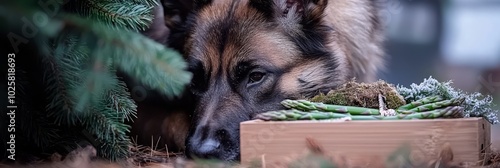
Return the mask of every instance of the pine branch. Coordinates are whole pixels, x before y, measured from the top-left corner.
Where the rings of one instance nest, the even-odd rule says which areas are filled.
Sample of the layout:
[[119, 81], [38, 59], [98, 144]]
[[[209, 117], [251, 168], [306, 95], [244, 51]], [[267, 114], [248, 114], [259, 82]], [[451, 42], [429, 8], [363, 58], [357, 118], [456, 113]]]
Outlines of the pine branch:
[[75, 8], [77, 13], [88, 18], [101, 21], [106, 23], [112, 28], [124, 28], [129, 29], [135, 31], [144, 31], [151, 24], [153, 19], [152, 10], [155, 4], [157, 6], [157, 2], [150, 0], [136, 0], [132, 1], [116, 0], [81, 0], [79, 1], [73, 1], [71, 5]]
[[119, 2], [132, 2], [140, 4], [144, 4], [148, 6], [154, 6], [159, 5], [159, 0], [99, 0], [97, 1], [102, 1]]
[[[191, 79], [192, 74], [185, 70], [187, 65], [180, 54], [132, 30], [126, 28], [122, 29], [120, 25], [110, 28], [109, 24], [86, 19], [73, 15], [62, 13], [55, 17], [49, 17], [48, 23], [55, 26], [39, 27], [40, 30], [35, 40], [45, 40], [55, 34], [59, 35], [54, 41], [46, 42], [42, 45], [36, 43], [42, 51], [47, 51], [42, 58], [44, 86], [44, 91], [47, 95], [47, 104], [45, 108], [48, 116], [54, 117], [56, 123], [62, 128], [69, 126], [79, 127], [83, 126], [85, 130], [96, 136], [103, 144], [98, 147], [100, 155], [113, 160], [126, 156], [130, 142], [126, 135], [130, 127], [123, 122], [135, 115], [136, 106], [132, 100], [123, 82], [116, 78], [115, 69], [120, 69], [152, 88], [156, 89], [168, 96], [175, 96], [181, 94], [185, 86]], [[19, 11], [12, 8], [4, 8], [0, 7], [6, 11], [0, 11], [0, 17], [12, 18], [6, 14], [24, 16], [28, 16], [40, 11], [29, 9]], [[58, 147], [65, 144], [70, 144], [80, 138], [80, 133], [71, 133], [58, 140], [54, 145]], [[21, 27], [23, 24], [7, 22], [7, 26], [11, 28]], [[146, 0], [134, 0], [137, 2]]]
[[[125, 84], [112, 75], [116, 71], [106, 68], [112, 68], [112, 62], [108, 59], [102, 58], [101, 52], [96, 52], [91, 56], [87, 56], [90, 50], [84, 41], [90, 41], [92, 38], [80, 40], [75, 35], [67, 33], [60, 36], [60, 41], [57, 41], [53, 59], [54, 65], [63, 66], [48, 72], [58, 72], [45, 75], [49, 79], [47, 84], [49, 97], [52, 102], [48, 112], [57, 119], [58, 123], [74, 125], [80, 123], [82, 123], [88, 131], [97, 136], [98, 140], [105, 142], [99, 147], [99, 154], [104, 157], [112, 160], [125, 157], [127, 153], [128, 146], [130, 142], [126, 137], [126, 133], [129, 129], [128, 125], [122, 123], [126, 118], [130, 119], [131, 115], [135, 116], [136, 107], [126, 90]], [[57, 74], [63, 74], [58, 80]], [[50, 108], [59, 109], [59, 110], [51, 110]], [[48, 56], [44, 60], [52, 57]]]
[[[98, 147], [100, 156], [113, 160], [125, 157], [128, 153], [128, 147], [130, 143], [125, 134], [129, 129], [129, 125], [124, 124], [125, 120], [135, 116], [136, 106], [130, 97], [123, 82], [117, 79], [112, 58], [108, 57], [105, 51], [113, 51], [112, 45], [105, 45], [103, 41], [99, 41], [94, 45], [88, 47], [93, 51], [88, 62], [81, 63], [86, 66], [84, 72], [83, 79], [80, 85], [72, 91], [72, 96], [77, 97], [78, 102], [75, 110], [85, 112], [80, 114], [78, 118], [84, 126], [86, 130], [96, 136], [98, 141], [105, 142]], [[89, 38], [88, 45], [94, 38]], [[85, 35], [89, 37], [94, 35]]]
[[[81, 94], [85, 89], [80, 85], [87, 82], [82, 81], [82, 74], [88, 74], [81, 65], [87, 61], [89, 51], [94, 51], [95, 55], [110, 56], [114, 64], [125, 71], [151, 87], [157, 89], [168, 96], [173, 96], [180, 95], [183, 90], [185, 85], [190, 81], [192, 75], [185, 70], [186, 64], [180, 55], [173, 50], [169, 50], [157, 43], [139, 34], [125, 30], [108, 31], [102, 23], [88, 24], [88, 21], [75, 17], [67, 17], [65, 20], [65, 29], [79, 29], [83, 32], [80, 37], [94, 36], [95, 38], [100, 37], [98, 45], [88, 49], [85, 44], [95, 44], [96, 39], [92, 38], [84, 39], [76, 42], [77, 38], [67, 37], [61, 34], [61, 39], [53, 53], [54, 57], [48, 56], [45, 60], [46, 65], [50, 65], [50, 71], [46, 71], [47, 83], [47, 92], [49, 96], [50, 103], [46, 109], [58, 118], [58, 122], [67, 121], [72, 124], [75, 122], [75, 118], [69, 116], [73, 106], [82, 107], [87, 101], [81, 101], [88, 99], [95, 90], [87, 90], [86, 94]], [[87, 78], [87, 81], [99, 81], [100, 85], [106, 85], [99, 80], [107, 78], [105, 73], [96, 73], [92, 75], [86, 75], [97, 77], [96, 79]], [[80, 88], [79, 91], [73, 92], [74, 88]], [[80, 108], [76, 108], [80, 111], [85, 111]]]
[[[79, 39], [87, 44], [96, 44], [98, 40], [101, 46], [89, 47], [91, 51], [84, 51], [83, 53], [94, 51], [112, 59], [114, 65], [121, 69], [128, 74], [148, 86], [161, 92], [170, 97], [180, 95], [184, 89], [185, 85], [190, 82], [192, 75], [190, 72], [186, 71], [187, 65], [180, 54], [172, 49], [168, 48], [136, 32], [119, 28], [111, 29], [105, 23], [84, 19], [74, 15], [61, 13], [60, 17], [55, 17], [49, 18], [48, 22], [54, 25], [61, 25], [56, 27], [50, 27], [50, 29], [58, 29], [59, 31], [40, 31], [41, 35], [49, 35], [44, 33], [50, 32], [55, 33], [65, 30], [70, 30], [75, 33], [78, 32], [79, 37], [94, 37], [89, 39]], [[8, 11], [2, 14], [12, 13], [10, 14], [18, 14], [27, 16], [36, 12], [36, 10], [27, 12], [25, 11], [20, 12], [11, 10], [4, 8]], [[72, 64], [72, 61], [79, 61], [77, 60], [64, 60], [59, 63]], [[82, 73], [73, 73], [67, 77], [77, 77]], [[52, 61], [52, 66], [60, 65]], [[40, 27], [41, 30], [45, 29], [49, 27]], [[18, 27], [23, 25], [14, 25]], [[81, 53], [77, 51], [75, 54]]]
[[184, 89], [185, 85], [190, 82], [192, 75], [190, 72], [186, 71], [187, 65], [179, 53], [173, 50], [166, 48], [162, 45], [137, 33], [124, 30], [108, 31], [103, 31], [103, 24], [96, 23], [92, 25], [93, 33], [104, 41], [102, 47], [102, 54], [110, 56], [113, 60], [114, 64], [127, 73], [136, 79], [150, 87], [158, 90], [170, 97], [180, 95]]
[[[82, 36], [94, 36], [99, 39], [99, 46], [95, 46], [94, 50], [99, 50], [98, 53], [103, 55], [112, 59], [114, 65], [136, 79], [148, 86], [161, 92], [169, 97], [177, 96], [181, 94], [186, 84], [190, 82], [192, 75], [190, 72], [186, 71], [187, 65], [185, 61], [179, 53], [172, 49], [166, 48], [162, 45], [138, 33], [127, 30], [119, 29], [111, 30], [105, 27], [107, 26], [100, 22], [90, 22], [75, 16], [65, 15], [63, 23], [65, 29], [76, 29], [83, 32]], [[88, 44], [95, 43], [95, 41], [89, 41]]]
[[121, 116], [112, 109], [107, 107], [106, 104], [101, 104], [96, 107], [92, 109], [88, 112], [86, 117], [83, 118], [82, 123], [84, 125], [85, 129], [92, 133], [96, 136], [98, 141], [105, 142], [99, 148], [99, 154], [104, 157], [113, 160], [126, 157], [128, 153], [128, 147], [130, 144], [130, 140], [126, 137], [126, 133], [130, 126], [121, 122]]
[[74, 109], [77, 112], [84, 112], [88, 108], [93, 107], [101, 101], [101, 97], [104, 97], [107, 91], [108, 90], [115, 86], [116, 83], [115, 74], [110, 73], [105, 64], [106, 60], [102, 59], [95, 58], [95, 55], [101, 55], [98, 53], [94, 53], [89, 62], [83, 65], [91, 65], [84, 68], [80, 77], [81, 83], [73, 89], [71, 91], [71, 96], [76, 99], [76, 103]]
[[102, 146], [101, 147], [98, 154], [103, 157], [105, 158], [109, 158], [110, 160], [115, 161], [119, 159], [122, 159], [130, 155], [128, 148], [131, 144], [129, 139], [127, 138], [120, 137], [114, 141], [108, 143]]
[[[68, 124], [72, 125], [76, 123], [78, 114], [74, 114], [74, 107], [78, 100], [78, 96], [73, 94], [72, 95], [72, 90], [79, 86], [81, 82], [80, 75], [82, 74], [81, 63], [88, 57], [86, 53], [88, 49], [78, 41], [76, 37], [68, 34], [61, 34], [60, 38], [52, 43], [52, 45], [42, 48], [49, 48], [51, 53], [42, 57], [42, 63], [47, 66], [44, 70], [44, 77], [45, 91], [47, 94], [48, 103], [46, 108], [48, 115], [55, 117], [57, 124]], [[51, 46], [54, 46], [53, 50]]]
[[114, 111], [120, 115], [121, 121], [122, 122], [128, 121], [132, 121], [132, 119], [137, 117], [136, 114], [136, 110], [137, 106], [131, 98], [125, 83], [123, 81], [117, 80], [117, 84], [108, 92], [106, 96], [107, 98], [105, 103], [108, 104], [108, 107], [114, 109]]

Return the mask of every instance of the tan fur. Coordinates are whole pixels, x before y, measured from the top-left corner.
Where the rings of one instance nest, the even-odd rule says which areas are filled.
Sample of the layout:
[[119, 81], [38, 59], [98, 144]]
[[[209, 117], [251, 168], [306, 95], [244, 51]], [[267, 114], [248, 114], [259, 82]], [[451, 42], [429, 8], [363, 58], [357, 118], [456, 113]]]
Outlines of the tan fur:
[[[321, 7], [317, 7], [325, 3], [325, 0], [320, 0], [317, 6], [309, 6], [309, 8], [318, 8], [313, 10], [314, 15], [324, 15], [323, 22], [336, 30], [329, 36], [331, 42], [327, 45], [335, 55], [340, 64], [338, 69], [342, 71], [331, 75], [337, 75], [339, 79], [347, 80], [352, 77], [356, 77], [360, 82], [374, 82], [377, 78], [377, 73], [385, 68], [384, 50], [382, 44], [383, 38], [380, 20], [373, 22], [373, 18], [379, 18], [377, 8], [368, 3], [377, 3], [376, 1], [356, 0], [329, 0], [324, 13], [322, 14]], [[282, 84], [282, 88], [292, 91], [294, 89], [299, 89], [295, 83], [293, 77], [301, 76], [300, 69], [306, 67], [296, 67], [296, 70], [289, 74], [283, 80], [289, 80]], [[296, 29], [297, 26], [290, 24], [296, 17], [289, 13], [282, 21], [283, 27], [290, 29]], [[302, 72], [303, 75], [310, 72]], [[314, 77], [320, 77], [319, 74]]]
[[376, 80], [376, 73], [383, 69], [385, 64], [383, 48], [382, 49], [383, 36], [380, 27], [382, 23], [375, 23], [371, 20], [374, 18], [378, 18], [378, 11], [367, 3], [376, 3], [376, 1], [358, 0], [330, 0], [326, 9], [325, 21], [336, 29], [336, 33], [331, 35], [337, 40], [332, 40], [334, 44], [331, 44], [332, 49], [337, 51], [340, 55], [344, 55], [344, 59], [346, 59], [346, 64], [349, 64], [349, 68], [344, 69], [351, 69], [360, 81], [368, 82], [372, 82]]
[[298, 50], [294, 44], [278, 33], [264, 31], [257, 34], [251, 39], [250, 46], [252, 46], [252, 49], [257, 51], [261, 53], [260, 55], [264, 55], [269, 56], [263, 58], [275, 65], [279, 67], [284, 67], [293, 63], [298, 58], [297, 54]]
[[[340, 78], [349, 77], [355, 77], [362, 82], [371, 82], [375, 81], [377, 77], [377, 73], [384, 69], [385, 61], [382, 43], [384, 39], [382, 34], [381, 23], [375, 23], [372, 19], [376, 18], [380, 22], [377, 9], [369, 3], [377, 3], [376, 1], [358, 0], [328, 0], [323, 19], [324, 23], [336, 30], [329, 36], [331, 43], [328, 44], [332, 52], [336, 53], [336, 58], [341, 63], [340, 68], [343, 72], [339, 73]], [[316, 15], [321, 15], [320, 6], [313, 10]], [[318, 7], [325, 3], [326, 0], [319, 0]], [[309, 6], [310, 9], [316, 6]], [[354, 76], [347, 76], [351, 74]]]

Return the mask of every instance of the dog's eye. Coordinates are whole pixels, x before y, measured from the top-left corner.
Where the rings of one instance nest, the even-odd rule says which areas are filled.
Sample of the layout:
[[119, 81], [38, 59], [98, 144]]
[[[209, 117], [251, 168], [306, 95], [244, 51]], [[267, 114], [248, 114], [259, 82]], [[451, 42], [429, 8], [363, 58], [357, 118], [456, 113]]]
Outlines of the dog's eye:
[[249, 83], [253, 83], [258, 82], [263, 78], [265, 74], [261, 72], [252, 72], [251, 74], [250, 72], [249, 79]]

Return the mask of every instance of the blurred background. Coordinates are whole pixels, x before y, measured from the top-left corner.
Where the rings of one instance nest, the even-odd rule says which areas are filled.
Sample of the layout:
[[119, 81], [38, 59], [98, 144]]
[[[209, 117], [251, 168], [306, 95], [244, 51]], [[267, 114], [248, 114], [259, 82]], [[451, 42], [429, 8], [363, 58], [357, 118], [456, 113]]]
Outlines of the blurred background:
[[[387, 36], [386, 51], [389, 56], [387, 70], [380, 74], [380, 78], [392, 83], [408, 86], [413, 83], [419, 83], [430, 76], [440, 81], [453, 80], [453, 86], [468, 92], [479, 92], [493, 96], [498, 109], [500, 109], [500, 0], [384, 0], [386, 7], [382, 12], [385, 22]], [[492, 129], [492, 140], [497, 148], [500, 148], [500, 125], [495, 125]]]

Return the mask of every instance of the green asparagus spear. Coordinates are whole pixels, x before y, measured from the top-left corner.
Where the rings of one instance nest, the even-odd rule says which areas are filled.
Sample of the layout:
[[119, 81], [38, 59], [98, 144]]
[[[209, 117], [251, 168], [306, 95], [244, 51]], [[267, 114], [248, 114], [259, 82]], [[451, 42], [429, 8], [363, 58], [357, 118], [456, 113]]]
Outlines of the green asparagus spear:
[[379, 109], [363, 108], [364, 107], [346, 106], [335, 105], [320, 103], [316, 103], [305, 100], [290, 100], [288, 99], [281, 102], [282, 105], [288, 108], [301, 110], [304, 111], [311, 111], [315, 110], [328, 112], [347, 113], [353, 115], [380, 115]]
[[454, 98], [450, 100], [444, 100], [432, 103], [424, 104], [408, 110], [410, 111], [417, 112], [421, 112], [428, 111], [445, 107], [450, 106], [457, 106], [461, 104], [462, 104], [465, 99], [465, 97], [457, 97], [459, 98]]
[[253, 119], [259, 119], [267, 121], [274, 121], [297, 120], [316, 120], [335, 119], [340, 118], [349, 117], [353, 120], [397, 120], [420, 119], [450, 118], [458, 118], [463, 117], [463, 107], [457, 106], [450, 106], [445, 108], [432, 110], [430, 111], [418, 113], [408, 114], [400, 114], [393, 116], [367, 115], [352, 115], [344, 113], [329, 112], [313, 110], [314, 111], [305, 112], [295, 109], [288, 110], [272, 111], [259, 114]]
[[330, 112], [324, 112], [313, 110], [315, 111], [310, 111], [306, 112], [295, 109], [292, 109], [288, 110], [271, 111], [259, 114], [254, 118], [256, 119], [260, 119], [268, 121], [270, 120], [275, 121], [283, 121], [304, 120], [314, 120], [331, 119], [340, 118], [350, 116], [349, 114], [345, 114]]
[[407, 104], [399, 107], [397, 110], [409, 110], [422, 105], [442, 101], [444, 100], [443, 97], [439, 96], [432, 96], [424, 98], [421, 99]]

